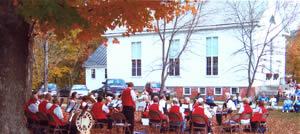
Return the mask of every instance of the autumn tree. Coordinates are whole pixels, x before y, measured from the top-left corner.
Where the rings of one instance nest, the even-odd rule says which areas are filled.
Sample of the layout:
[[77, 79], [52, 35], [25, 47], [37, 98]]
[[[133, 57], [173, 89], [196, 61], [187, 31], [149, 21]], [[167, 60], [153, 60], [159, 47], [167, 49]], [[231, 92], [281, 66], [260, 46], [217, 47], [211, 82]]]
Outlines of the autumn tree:
[[293, 31], [289, 37], [288, 38], [287, 54], [286, 63], [286, 73], [289, 75], [291, 75], [291, 78], [296, 79], [294, 80], [300, 81], [300, 54], [299, 56], [300, 50], [300, 35], [297, 33], [300, 31]]
[[[162, 0], [156, 1], [124, 0], [94, 1], [96, 0], [7, 0], [1, 0], [0, 3], [0, 36], [1, 43], [0, 48], [0, 103], [1, 107], [0, 112], [0, 133], [15, 133], [17, 134], [28, 133], [25, 125], [23, 108], [26, 101], [31, 91], [32, 78], [33, 48], [33, 40], [36, 34], [46, 37], [48, 31], [56, 35], [58, 40], [62, 39], [73, 30], [81, 30], [76, 37], [82, 45], [100, 40], [103, 33], [109, 29], [113, 29], [116, 27], [125, 27], [128, 31], [123, 35], [128, 35], [135, 32], [142, 31], [144, 27], [154, 28], [151, 22], [156, 18], [163, 18], [172, 14], [172, 10], [177, 10], [176, 5], [179, 3], [175, 1], [166, 1]], [[35, 33], [35, 27], [37, 24], [41, 29], [41, 33]]]
[[[258, 70], [262, 68], [267, 68], [262, 66], [263, 59], [268, 55], [272, 55], [273, 51], [272, 48], [272, 44], [283, 34], [290, 24], [294, 22], [296, 17], [298, 13], [298, 4], [291, 1], [269, 1], [251, 0], [246, 1], [229, 1], [228, 16], [230, 16], [228, 20], [236, 24], [237, 24], [236, 32], [237, 34], [236, 38], [241, 42], [241, 48], [233, 54], [245, 54], [247, 57], [247, 62], [244, 64], [238, 65], [247, 70], [247, 78], [248, 84], [247, 95], [248, 97], [254, 82], [257, 80]], [[272, 68], [267, 69], [272, 73]]]

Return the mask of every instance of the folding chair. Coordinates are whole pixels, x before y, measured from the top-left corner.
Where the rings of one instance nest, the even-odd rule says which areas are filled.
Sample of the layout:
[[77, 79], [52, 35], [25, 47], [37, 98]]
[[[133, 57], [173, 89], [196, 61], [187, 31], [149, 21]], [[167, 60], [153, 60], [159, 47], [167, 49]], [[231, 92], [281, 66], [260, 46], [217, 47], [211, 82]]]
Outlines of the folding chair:
[[[256, 131], [258, 133], [263, 133], [261, 132], [265, 130], [263, 130], [265, 128], [266, 128], [266, 122], [262, 122], [263, 118], [265, 121], [269, 115], [268, 113], [264, 113], [261, 117], [258, 122], [258, 126], [255, 128], [257, 128]], [[260, 128], [261, 130], [259, 130]], [[262, 129], [261, 128], [264, 128]]]
[[[38, 129], [38, 123], [39, 125], [38, 121], [37, 121], [32, 117], [32, 113], [28, 112], [29, 111], [24, 111], [25, 116], [27, 119], [27, 127], [32, 129], [33, 132], [36, 132]], [[31, 121], [31, 123], [28, 122]]]
[[[151, 128], [153, 129], [159, 133], [160, 133], [161, 128], [164, 126], [162, 118], [159, 112], [151, 110], [149, 112], [149, 125], [151, 130]], [[152, 120], [155, 119], [157, 120]]]
[[[191, 134], [193, 134], [194, 130], [200, 131], [204, 131], [205, 134], [208, 133], [207, 126], [208, 128], [208, 123], [206, 119], [203, 115], [192, 115], [191, 118]], [[205, 125], [202, 127], [193, 125], [195, 124], [194, 123], [201, 124]]]
[[[97, 120], [92, 112], [89, 112], [92, 114], [93, 118], [95, 121], [95, 123], [92, 129], [95, 129], [92, 131], [97, 131], [94, 133], [100, 133], [107, 132], [103, 130], [106, 130], [103, 128], [106, 128], [107, 131], [107, 124], [107, 123], [97, 121]], [[101, 127], [102, 125], [102, 129]], [[95, 130], [96, 129], [98, 130]]]
[[[177, 113], [170, 112], [169, 114], [168, 112], [168, 116], [170, 121], [169, 122], [168, 129], [168, 133], [169, 133], [171, 128], [174, 128], [176, 132], [179, 132], [181, 134], [181, 128], [183, 127], [183, 123], [182, 122], [178, 123], [173, 123], [176, 121], [180, 120], [181, 119], [180, 116], [182, 116]], [[176, 130], [179, 128], [179, 131]]]
[[38, 131], [41, 131], [41, 133], [43, 129], [46, 130], [46, 133], [49, 129], [49, 120], [47, 114], [41, 112], [37, 112], [36, 114], [39, 119], [38, 124], [39, 122], [38, 127]]
[[241, 114], [236, 113], [238, 114], [233, 114], [230, 118], [229, 120], [225, 121], [224, 122], [222, 126], [223, 126], [222, 130], [224, 133], [224, 129], [228, 129], [229, 127], [230, 133], [232, 133], [232, 129], [234, 128], [238, 128], [238, 130], [240, 130], [240, 126], [239, 122], [234, 121], [240, 119]]
[[[240, 119], [242, 120], [250, 120], [252, 118], [252, 113], [246, 113], [242, 115]], [[240, 124], [243, 128], [244, 131], [244, 127], [249, 127], [251, 133], [252, 130], [251, 123], [252, 122], [248, 121], [250, 122], [245, 124], [240, 123]]]
[[51, 133], [49, 132], [53, 132], [53, 134], [56, 134], [56, 132], [60, 132], [58, 133], [63, 134], [64, 131], [68, 131], [66, 132], [69, 134], [69, 129], [61, 128], [60, 127], [57, 123], [54, 118], [51, 114], [47, 114], [47, 115], [49, 119], [49, 123], [52, 122], [56, 123], [55, 124], [55, 126], [50, 125], [49, 130], [48, 132]]
[[113, 128], [119, 128], [117, 127], [123, 128], [123, 133], [125, 134], [126, 130], [127, 130], [131, 133], [129, 126], [131, 126], [131, 124], [129, 124], [124, 114], [120, 112], [116, 113], [113, 113], [111, 117], [111, 118], [113, 121]]

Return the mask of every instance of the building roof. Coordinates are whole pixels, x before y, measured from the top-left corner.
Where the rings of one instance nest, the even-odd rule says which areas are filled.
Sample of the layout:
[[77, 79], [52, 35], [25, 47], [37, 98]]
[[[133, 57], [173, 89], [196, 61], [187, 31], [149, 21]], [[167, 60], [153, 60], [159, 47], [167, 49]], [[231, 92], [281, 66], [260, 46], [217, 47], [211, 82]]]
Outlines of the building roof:
[[102, 67], [107, 65], [107, 51], [106, 47], [103, 46], [105, 45], [102, 45], [98, 47], [95, 51], [92, 56], [89, 57], [87, 61], [85, 61], [85, 64], [84, 62], [83, 67]]

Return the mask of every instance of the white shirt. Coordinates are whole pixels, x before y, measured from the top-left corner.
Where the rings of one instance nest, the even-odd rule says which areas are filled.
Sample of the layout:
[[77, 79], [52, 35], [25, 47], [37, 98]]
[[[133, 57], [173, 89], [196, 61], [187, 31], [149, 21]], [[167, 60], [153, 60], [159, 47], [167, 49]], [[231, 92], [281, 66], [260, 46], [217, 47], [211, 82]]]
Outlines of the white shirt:
[[69, 102], [69, 106], [68, 106], [66, 111], [69, 112], [70, 112], [73, 107], [75, 106], [76, 102], [75, 100], [71, 99]]
[[227, 108], [230, 108], [232, 110], [237, 110], [235, 105], [233, 101], [231, 100], [229, 100], [226, 105], [227, 105]]
[[102, 109], [105, 113], [109, 113], [110, 112], [108, 107], [107, 106], [103, 104]]
[[134, 91], [132, 88], [130, 93], [133, 101], [134, 102], [137, 100], [135, 91]]
[[[183, 109], [187, 109], [189, 107], [190, 111], [192, 111], [193, 108], [193, 105], [192, 104], [182, 104], [182, 107]], [[189, 106], [190, 106], [190, 107]]]
[[271, 98], [269, 101], [271, 104], [272, 105], [276, 104], [277, 100], [276, 98]]
[[166, 100], [162, 99], [159, 101], [159, 106], [163, 108], [165, 108], [166, 104]]
[[85, 107], [87, 104], [87, 102], [83, 102], [81, 103], [82, 107]]
[[35, 103], [33, 103], [29, 105], [28, 108], [29, 111], [35, 114], [36, 113], [38, 112], [38, 105]]
[[58, 119], [62, 120], [64, 118], [62, 110], [59, 106], [55, 104], [57, 106], [54, 110], [54, 112], [53, 110], [54, 114], [58, 117]]
[[258, 106], [253, 110], [253, 113], [263, 113], [262, 109]]
[[46, 109], [49, 110], [51, 108], [52, 104], [51, 103], [47, 103], [46, 105]]

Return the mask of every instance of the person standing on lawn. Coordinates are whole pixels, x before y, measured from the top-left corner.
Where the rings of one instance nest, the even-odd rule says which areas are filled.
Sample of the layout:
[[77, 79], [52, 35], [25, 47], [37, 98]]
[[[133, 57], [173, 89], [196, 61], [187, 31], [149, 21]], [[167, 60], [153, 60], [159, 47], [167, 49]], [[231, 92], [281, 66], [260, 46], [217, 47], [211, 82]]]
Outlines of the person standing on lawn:
[[[137, 101], [136, 95], [133, 89], [134, 89], [134, 84], [131, 82], [128, 83], [128, 88], [125, 89], [122, 93], [121, 97], [122, 101], [123, 111], [122, 111], [129, 123], [131, 124], [129, 128], [130, 128], [130, 132], [132, 134], [133, 134], [134, 126], [134, 119], [135, 105], [136, 99]], [[127, 134], [129, 133], [127, 130], [126, 132]]]

